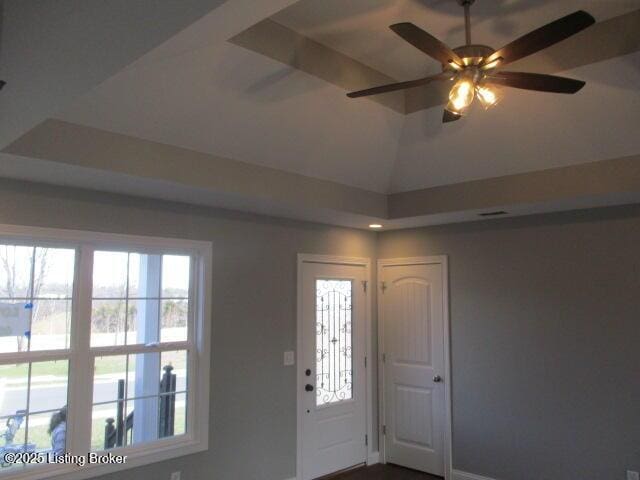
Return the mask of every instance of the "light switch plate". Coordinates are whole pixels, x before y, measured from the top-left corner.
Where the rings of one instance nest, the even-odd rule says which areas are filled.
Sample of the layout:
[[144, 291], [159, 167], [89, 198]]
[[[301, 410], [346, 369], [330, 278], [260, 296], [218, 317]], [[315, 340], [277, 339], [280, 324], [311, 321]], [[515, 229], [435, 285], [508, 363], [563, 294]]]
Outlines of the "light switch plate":
[[176, 471], [171, 473], [170, 480], [181, 480], [181, 473], [180, 471]]
[[285, 351], [284, 354], [284, 365], [287, 366], [291, 366], [295, 364], [295, 352], [293, 351]]
[[627, 480], [640, 480], [640, 473], [636, 471], [627, 471]]

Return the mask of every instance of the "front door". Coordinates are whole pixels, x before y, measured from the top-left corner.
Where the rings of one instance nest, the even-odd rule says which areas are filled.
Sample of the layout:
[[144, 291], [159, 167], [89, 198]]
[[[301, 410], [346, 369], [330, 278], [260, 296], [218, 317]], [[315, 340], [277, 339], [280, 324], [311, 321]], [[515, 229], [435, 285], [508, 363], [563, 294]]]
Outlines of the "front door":
[[299, 399], [302, 416], [302, 435], [301, 442], [302, 462], [302, 480], [310, 480], [363, 463], [366, 459], [365, 342], [366, 298], [366, 267], [362, 265], [351, 265], [301, 262], [301, 317], [302, 329], [301, 362], [299, 366], [298, 387], [301, 393]]
[[383, 287], [381, 300], [382, 308], [380, 321], [384, 334], [384, 389], [385, 455], [386, 461], [444, 477], [445, 382], [450, 380], [445, 378], [444, 301], [442, 264], [401, 264], [397, 265], [381, 265], [380, 275]]

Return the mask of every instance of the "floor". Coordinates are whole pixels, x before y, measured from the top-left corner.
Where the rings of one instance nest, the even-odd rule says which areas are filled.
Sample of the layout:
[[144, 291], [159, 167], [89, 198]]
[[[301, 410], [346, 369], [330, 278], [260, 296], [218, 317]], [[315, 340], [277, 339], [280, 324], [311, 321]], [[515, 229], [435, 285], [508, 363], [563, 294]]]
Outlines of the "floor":
[[424, 473], [389, 464], [377, 464], [372, 466], [360, 468], [333, 476], [326, 478], [332, 480], [441, 480], [443, 478]]

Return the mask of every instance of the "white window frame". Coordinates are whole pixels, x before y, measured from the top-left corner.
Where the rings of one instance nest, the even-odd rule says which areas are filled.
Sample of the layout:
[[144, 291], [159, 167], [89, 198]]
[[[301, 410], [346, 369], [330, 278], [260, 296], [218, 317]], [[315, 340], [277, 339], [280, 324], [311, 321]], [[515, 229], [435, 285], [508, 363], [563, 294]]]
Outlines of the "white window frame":
[[[115, 455], [126, 455], [126, 464], [87, 465], [80, 467], [73, 465], [36, 465], [26, 468], [0, 470], [0, 480], [38, 480], [43, 479], [80, 480], [208, 450], [211, 314], [212, 244], [208, 242], [177, 239], [0, 224], [0, 243], [72, 248], [76, 249], [70, 349], [62, 351], [40, 351], [27, 354], [19, 353], [0, 354], [0, 359], [13, 359], [23, 355], [31, 362], [69, 357], [69, 371], [74, 368], [74, 374], [69, 376], [68, 399], [67, 449], [70, 454], [87, 455], [90, 448], [90, 429], [93, 398], [93, 360], [101, 354], [119, 354], [143, 352], [148, 353], [184, 349], [185, 343], [190, 343], [193, 354], [188, 355], [187, 412], [187, 426], [185, 434], [136, 445], [118, 447], [108, 451]], [[93, 253], [97, 250], [126, 251], [141, 253], [191, 255], [192, 261], [189, 307], [192, 312], [187, 342], [169, 342], [155, 346], [90, 347], [91, 326], [90, 322], [93, 272]]]

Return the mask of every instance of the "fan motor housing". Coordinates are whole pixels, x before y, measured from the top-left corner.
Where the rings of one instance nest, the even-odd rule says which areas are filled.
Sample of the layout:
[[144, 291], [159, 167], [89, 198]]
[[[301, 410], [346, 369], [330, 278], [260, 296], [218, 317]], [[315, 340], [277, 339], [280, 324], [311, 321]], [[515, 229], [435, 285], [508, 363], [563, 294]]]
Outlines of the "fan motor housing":
[[[495, 52], [495, 49], [485, 45], [477, 44], [472, 44], [470, 45], [466, 45], [454, 48], [453, 50], [463, 61], [466, 67], [479, 64], [482, 60]], [[455, 70], [449, 65], [442, 64], [443, 71], [450, 71]]]

